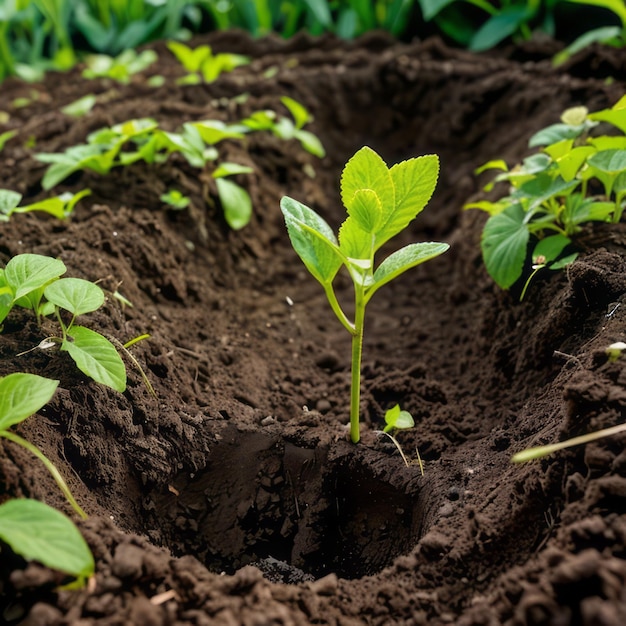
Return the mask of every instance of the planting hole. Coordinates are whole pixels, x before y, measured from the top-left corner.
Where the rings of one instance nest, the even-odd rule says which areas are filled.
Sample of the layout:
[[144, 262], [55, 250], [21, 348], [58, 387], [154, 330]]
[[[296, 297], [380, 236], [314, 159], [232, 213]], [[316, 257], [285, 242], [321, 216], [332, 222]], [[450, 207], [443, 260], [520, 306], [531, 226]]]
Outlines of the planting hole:
[[418, 497], [394, 486], [388, 481], [389, 457], [369, 450], [363, 455], [350, 444], [341, 442], [337, 449], [300, 447], [279, 437], [261, 433], [241, 433], [230, 427], [224, 431], [222, 440], [212, 449], [207, 467], [196, 475], [180, 474], [168, 487], [151, 493], [147, 507], [157, 513], [154, 521], [160, 528], [165, 543], [177, 554], [193, 554], [213, 571], [231, 573], [247, 564], [255, 564], [278, 583], [321, 577], [331, 572], [350, 579], [373, 574], [390, 564], [395, 557], [410, 550], [420, 537], [421, 509]]

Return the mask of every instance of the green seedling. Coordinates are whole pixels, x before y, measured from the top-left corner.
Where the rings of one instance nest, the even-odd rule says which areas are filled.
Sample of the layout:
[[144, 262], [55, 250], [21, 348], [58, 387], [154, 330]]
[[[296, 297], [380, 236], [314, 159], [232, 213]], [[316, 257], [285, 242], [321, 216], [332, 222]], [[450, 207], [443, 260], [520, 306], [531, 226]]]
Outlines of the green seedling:
[[22, 195], [16, 192], [10, 190], [0, 189], [0, 222], [7, 221], [13, 214], [40, 211], [51, 215], [58, 219], [65, 220], [72, 214], [78, 201], [91, 193], [89, 189], [85, 189], [75, 194], [67, 192], [55, 197], [47, 199], [27, 205], [20, 206]]
[[[15, 499], [0, 505], [0, 538], [12, 547], [14, 552], [29, 560], [36, 560], [47, 566], [77, 578], [77, 584], [82, 585], [94, 572], [94, 562], [93, 557], [85, 541], [69, 518], [47, 505], [31, 499]], [[78, 504], [58, 469], [38, 448], [9, 429], [38, 411], [51, 400], [59, 382], [28, 373], [15, 373], [0, 378], [0, 436], [23, 447], [42, 461], [75, 511], [81, 518], [86, 519], [86, 514]]]
[[400, 409], [400, 406], [397, 404], [393, 407], [385, 412], [385, 419], [386, 425], [382, 431], [386, 433], [392, 432], [395, 429], [406, 429], [413, 428], [415, 425], [412, 415], [408, 412]]
[[152, 50], [145, 50], [139, 53], [132, 49], [127, 49], [115, 57], [99, 54], [95, 55], [91, 55], [86, 58], [86, 67], [82, 73], [83, 77], [90, 79], [97, 78], [108, 78], [113, 80], [122, 84], [128, 84], [134, 75], [145, 70], [158, 59], [157, 53]]
[[[510, 188], [509, 194], [496, 201], [477, 201], [464, 206], [486, 211], [489, 215], [482, 234], [481, 246], [486, 269], [497, 284], [507, 290], [521, 278], [527, 265], [533, 267], [522, 293], [522, 297], [530, 280], [540, 270], [547, 268], [554, 270], [561, 269], [576, 260], [575, 237], [584, 223], [595, 222], [620, 222], [626, 199], [626, 95], [611, 108], [590, 114], [585, 107], [575, 107], [564, 112], [560, 123], [549, 126], [532, 136], [528, 145], [539, 150], [510, 171], [504, 161], [491, 161], [477, 170], [497, 169], [505, 170], [484, 188], [489, 192], [497, 182], [505, 182]], [[619, 130], [618, 134], [600, 135], [597, 128], [602, 121]]]
[[182, 210], [188, 207], [190, 203], [190, 199], [178, 190], [174, 189], [170, 189], [167, 193], [161, 195], [160, 200], [172, 208], [176, 210]]
[[[407, 160], [388, 168], [380, 156], [370, 148], [364, 147], [351, 158], [344, 168], [341, 179], [341, 197], [348, 216], [339, 229], [338, 240], [329, 225], [312, 209], [289, 197], [282, 197], [281, 206], [292, 245], [309, 271], [322, 285], [333, 312], [352, 337], [350, 424], [350, 436], [354, 443], [359, 442], [361, 363], [364, 329], [365, 307], [378, 289], [407, 270], [441, 254], [449, 248], [449, 244], [430, 242], [409, 244], [389, 256], [375, 268], [374, 256], [381, 246], [405, 229], [423, 209], [434, 191], [438, 177], [439, 161], [437, 155], [427, 155]], [[354, 286], [354, 319], [350, 321], [337, 299], [333, 283], [341, 267], [346, 267]]]
[[85, 116], [90, 112], [97, 101], [96, 95], [89, 94], [84, 96], [61, 108], [61, 112], [71, 117], [78, 118]]
[[[126, 387], [126, 368], [113, 344], [102, 335], [88, 328], [75, 324], [76, 317], [99, 309], [104, 302], [105, 296], [101, 288], [89, 281], [77, 278], [60, 278], [67, 270], [61, 260], [35, 254], [21, 254], [12, 258], [0, 273], [0, 325], [15, 305], [32, 310], [40, 321], [42, 316], [54, 315], [60, 327], [61, 336], [48, 337], [39, 347], [46, 348], [58, 345], [61, 351], [67, 352], [82, 372], [96, 381], [122, 393]], [[71, 316], [69, 323], [63, 320], [62, 311], [68, 312]]]
[[[3, 133], [0, 133], [0, 151], [2, 151], [7, 142], [11, 140], [17, 133], [17, 131], [13, 130], [11, 131], [7, 131]], [[2, 123], [1, 120], [0, 123]]]
[[196, 84], [202, 82], [209, 83], [214, 81], [223, 73], [230, 72], [236, 68], [250, 63], [250, 58], [246, 56], [232, 53], [222, 53], [214, 54], [210, 46], [204, 45], [192, 48], [178, 41], [169, 41], [166, 46], [189, 73], [178, 82], [185, 84]]
[[[316, 136], [302, 128], [311, 119], [305, 108], [289, 98], [283, 98], [283, 103], [292, 113], [294, 123], [286, 118], [270, 118], [268, 111], [257, 113], [240, 124], [227, 124], [218, 120], [206, 120], [184, 123], [181, 132], [171, 132], [160, 129], [156, 120], [143, 118], [100, 129], [87, 137], [88, 143], [70, 147], [64, 153], [38, 153], [35, 158], [49, 164], [42, 181], [42, 187], [47, 190], [53, 187], [75, 172], [89, 170], [105, 176], [112, 168], [128, 166], [138, 161], [149, 163], [163, 162], [173, 153], [180, 153], [192, 167], [202, 168], [219, 159], [217, 145], [226, 140], [243, 140], [248, 133], [259, 131], [270, 131], [285, 139], [297, 138], [304, 148], [320, 157], [324, 155], [324, 149]], [[220, 162], [211, 173], [216, 182], [216, 188], [225, 219], [229, 226], [236, 230], [248, 224], [252, 214], [252, 201], [247, 191], [228, 177], [254, 172], [251, 167], [231, 162]]]
[[258, 131], [263, 130], [270, 131], [276, 136], [285, 140], [294, 139], [298, 140], [304, 149], [315, 156], [322, 158], [326, 155], [324, 148], [317, 136], [302, 128], [313, 119], [307, 109], [297, 101], [285, 96], [280, 100], [292, 115], [293, 121], [286, 117], [278, 116], [273, 110], [267, 110], [255, 112], [248, 118], [244, 119], [241, 123], [246, 129]]
[[[404, 452], [399, 442], [393, 434], [395, 430], [400, 430], [413, 428], [415, 424], [413, 418], [409, 412], [401, 410], [400, 406], [397, 404], [393, 407], [385, 412], [385, 418], [386, 425], [383, 430], [383, 434], [389, 438], [399, 452], [407, 468], [411, 465]], [[421, 459], [416, 448], [416, 453], [422, 476], [424, 474]]]

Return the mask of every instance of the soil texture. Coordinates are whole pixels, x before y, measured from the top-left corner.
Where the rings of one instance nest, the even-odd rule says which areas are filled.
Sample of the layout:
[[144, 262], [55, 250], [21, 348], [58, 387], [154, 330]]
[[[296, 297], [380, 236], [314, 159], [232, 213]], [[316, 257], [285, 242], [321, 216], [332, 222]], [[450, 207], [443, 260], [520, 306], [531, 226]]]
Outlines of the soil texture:
[[[58, 465], [90, 519], [78, 523], [97, 560], [97, 575], [86, 590], [60, 591], [58, 573], [18, 558], [4, 545], [0, 567], [0, 619], [6, 624], [176, 626], [298, 624], [618, 625], [626, 623], [626, 435], [616, 436], [523, 465], [510, 464], [513, 452], [621, 423], [626, 409], [626, 360], [607, 361], [605, 347], [626, 335], [626, 232], [623, 226], [591, 228], [579, 241], [584, 252], [568, 270], [537, 277], [522, 303], [517, 292], [502, 292], [485, 273], [478, 246], [485, 215], [461, 208], [481, 190], [473, 169], [494, 157], [515, 163], [528, 154], [528, 138], [570, 106], [584, 104], [591, 110], [611, 105], [624, 93], [624, 52], [591, 49], [555, 70], [545, 50], [516, 49], [500, 57], [452, 51], [437, 40], [402, 45], [376, 33], [350, 44], [332, 38], [254, 41], [239, 33], [224, 33], [193, 42], [250, 55], [253, 62], [207, 85], [177, 85], [184, 72], [164, 46], [156, 45], [160, 62], [126, 85], [81, 78], [80, 71], [48, 76], [43, 84], [3, 83], [0, 107], [11, 115], [0, 131], [17, 130], [0, 154], [1, 187], [21, 192], [26, 203], [48, 196], [40, 187], [45, 165], [34, 159], [35, 152], [55, 152], [84, 141], [96, 129], [140, 117], [153, 117], [168, 131], [202, 118], [233, 122], [268, 107], [285, 113], [279, 99], [286, 94], [304, 104], [316, 118], [310, 127], [328, 150], [323, 160], [306, 153], [299, 144], [263, 132], [219, 145], [224, 159], [252, 166], [254, 173], [236, 178], [253, 197], [254, 215], [249, 226], [232, 232], [224, 221], [209, 163], [203, 171], [174, 156], [156, 166], [139, 163], [103, 175], [77, 172], [53, 191], [92, 189], [67, 222], [36, 214], [17, 215], [0, 225], [0, 263], [26, 251], [60, 257], [71, 275], [99, 282], [109, 295], [103, 309], [87, 317], [91, 328], [122, 342], [150, 333], [130, 349], [157, 392], [153, 398], [130, 360], [128, 390], [122, 395], [84, 378], [64, 353], [33, 349], [46, 335], [27, 312], [13, 311], [0, 336], [0, 375], [25, 370], [62, 381], [51, 403], [17, 428]], [[350, 375], [350, 337], [333, 316], [321, 288], [293, 253], [279, 208], [280, 196], [289, 195], [317, 209], [335, 229], [343, 219], [338, 177], [347, 159], [364, 144], [373, 147], [389, 164], [430, 152], [441, 156], [440, 180], [432, 202], [393, 246], [415, 241], [447, 241], [451, 251], [382, 288], [368, 307], [363, 362], [362, 443], [351, 445], [347, 433]], [[2, 498], [32, 496], [72, 514], [50, 475], [28, 453], [3, 440], [0, 461]], [[397, 403], [413, 414], [417, 427], [397, 435], [409, 465], [380, 431], [385, 410]], [[99, 99], [89, 115], [73, 119], [59, 109], [91, 92]], [[170, 210], [159, 197], [173, 187], [191, 198], [186, 210]], [[350, 302], [350, 280], [338, 278], [339, 298]], [[166, 78], [162, 87], [149, 86], [153, 73]], [[111, 295], [117, 290], [133, 304], [125, 307]], [[15, 99], [27, 97], [31, 104], [17, 108]]]

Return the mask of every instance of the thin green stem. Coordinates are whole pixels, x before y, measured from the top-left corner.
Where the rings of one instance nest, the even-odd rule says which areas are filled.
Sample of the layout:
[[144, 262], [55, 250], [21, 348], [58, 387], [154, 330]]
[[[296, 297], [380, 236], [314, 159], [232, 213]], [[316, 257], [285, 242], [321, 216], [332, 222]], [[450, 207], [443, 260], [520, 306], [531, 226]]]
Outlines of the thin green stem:
[[355, 334], [355, 326], [346, 316], [338, 301], [335, 293], [332, 284], [324, 284], [325, 293], [332, 309], [343, 326], [353, 335]]
[[0, 436], [14, 442], [28, 450], [40, 460], [48, 470], [72, 507], [82, 519], [87, 519], [87, 515], [75, 500], [67, 484], [54, 464], [33, 444], [14, 433], [6, 430], [1, 430]]
[[359, 285], [355, 285], [355, 317], [354, 328], [352, 337], [351, 382], [350, 428], [351, 441], [356, 444], [360, 439], [359, 421], [360, 415], [360, 395], [361, 373], [361, 365], [364, 325], [364, 319], [365, 305], [363, 287]]

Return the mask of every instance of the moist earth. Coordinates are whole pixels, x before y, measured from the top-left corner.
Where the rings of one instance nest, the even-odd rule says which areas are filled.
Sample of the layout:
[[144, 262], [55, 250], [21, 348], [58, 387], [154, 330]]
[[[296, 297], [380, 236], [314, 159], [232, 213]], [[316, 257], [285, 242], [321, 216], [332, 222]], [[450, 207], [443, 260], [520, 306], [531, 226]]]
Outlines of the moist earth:
[[[449, 49], [438, 40], [402, 44], [375, 33], [350, 44], [333, 38], [254, 41], [236, 32], [196, 39], [221, 51], [249, 54], [253, 61], [210, 84], [177, 85], [184, 72], [163, 45], [155, 45], [160, 61], [126, 85], [82, 78], [79, 71], [48, 75], [42, 84], [3, 83], [0, 106], [11, 115], [0, 131], [18, 131], [0, 154], [2, 187], [22, 192], [25, 204], [47, 196], [40, 185], [45, 166], [34, 158], [35, 152], [56, 152], [81, 142], [94, 130], [137, 117], [154, 117], [164, 129], [177, 130], [187, 121], [213, 118], [233, 123], [262, 108], [284, 111], [279, 98], [289, 96], [304, 104], [316, 119], [309, 127], [323, 142], [328, 156], [318, 160], [298, 144], [263, 132], [220, 144], [222, 158], [251, 166], [255, 173], [236, 178], [252, 196], [254, 212], [250, 225], [234, 232], [225, 223], [209, 165], [201, 171], [175, 155], [155, 166], [138, 163], [103, 176], [76, 172], [54, 191], [92, 190], [66, 222], [35, 214], [16, 215], [0, 226], [0, 261], [26, 251], [62, 258], [70, 275], [97, 281], [108, 294], [105, 306], [82, 323], [122, 343], [147, 333], [130, 351], [157, 392], [154, 398], [128, 359], [129, 387], [123, 395], [84, 378], [64, 353], [34, 349], [46, 335], [27, 312], [12, 311], [0, 339], [0, 375], [22, 370], [61, 380], [51, 404], [16, 428], [58, 465], [90, 519], [77, 523], [96, 557], [97, 575], [84, 590], [61, 590], [59, 573], [19, 558], [3, 544], [0, 568], [0, 614], [4, 623], [29, 625], [444, 624], [475, 625], [626, 624], [626, 436], [619, 435], [519, 466], [510, 462], [513, 452], [621, 423], [626, 405], [626, 372], [623, 359], [607, 361], [605, 346], [625, 339], [626, 233], [622, 225], [588, 228], [578, 240], [583, 254], [567, 270], [537, 276], [521, 303], [518, 291], [502, 292], [486, 274], [478, 247], [485, 215], [462, 207], [481, 193], [474, 169], [494, 157], [516, 163], [528, 153], [528, 138], [570, 106], [583, 104], [592, 110], [612, 105], [624, 92], [622, 52], [592, 48], [554, 69], [549, 45], [532, 45], [482, 57]], [[292, 251], [279, 208], [280, 196], [289, 195], [318, 210], [335, 229], [344, 218], [338, 191], [342, 165], [363, 144], [376, 149], [389, 164], [430, 152], [441, 156], [440, 180], [432, 202], [393, 246], [415, 241], [447, 241], [451, 251], [387, 284], [368, 306], [363, 360], [362, 442], [350, 444], [347, 431], [350, 376], [350, 337], [334, 317], [323, 292]], [[50, 475], [29, 453], [2, 439], [0, 467], [3, 498], [34, 497], [72, 514]], [[414, 415], [416, 427], [397, 435], [409, 465], [381, 431], [385, 410], [397, 403]], [[83, 118], [71, 118], [59, 109], [90, 92], [97, 96], [97, 105]], [[191, 198], [187, 209], [173, 211], [158, 198], [172, 187]], [[336, 286], [342, 302], [350, 302], [350, 281], [341, 275]], [[147, 83], [153, 73], [166, 78], [159, 88]], [[118, 290], [133, 306], [111, 297]]]

